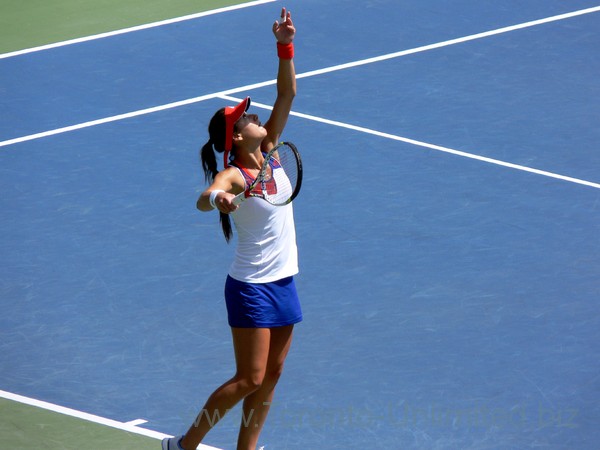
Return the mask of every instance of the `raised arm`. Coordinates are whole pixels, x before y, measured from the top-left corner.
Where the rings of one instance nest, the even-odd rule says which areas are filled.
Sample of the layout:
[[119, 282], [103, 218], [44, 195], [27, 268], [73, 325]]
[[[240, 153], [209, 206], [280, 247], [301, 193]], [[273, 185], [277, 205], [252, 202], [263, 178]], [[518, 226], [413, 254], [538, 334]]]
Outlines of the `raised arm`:
[[277, 97], [270, 117], [265, 125], [267, 132], [267, 136], [262, 144], [263, 150], [267, 150], [277, 144], [285, 126], [291, 109], [293, 100], [296, 94], [296, 77], [293, 59], [293, 42], [296, 31], [291, 18], [291, 13], [282, 7], [281, 20], [273, 23], [273, 32], [277, 40], [277, 46], [279, 61], [277, 80]]

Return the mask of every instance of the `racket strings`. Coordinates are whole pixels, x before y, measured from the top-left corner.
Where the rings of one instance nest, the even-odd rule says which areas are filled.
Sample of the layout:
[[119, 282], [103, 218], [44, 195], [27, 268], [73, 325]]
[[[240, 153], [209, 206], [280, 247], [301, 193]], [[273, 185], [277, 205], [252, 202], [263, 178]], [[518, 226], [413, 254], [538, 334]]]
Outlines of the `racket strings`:
[[289, 202], [296, 189], [299, 179], [299, 168], [298, 159], [292, 149], [285, 145], [281, 145], [273, 159], [276, 160], [271, 163], [272, 173], [272, 177], [276, 188], [270, 187], [268, 181], [263, 188], [263, 194], [268, 201], [277, 205], [281, 205]]

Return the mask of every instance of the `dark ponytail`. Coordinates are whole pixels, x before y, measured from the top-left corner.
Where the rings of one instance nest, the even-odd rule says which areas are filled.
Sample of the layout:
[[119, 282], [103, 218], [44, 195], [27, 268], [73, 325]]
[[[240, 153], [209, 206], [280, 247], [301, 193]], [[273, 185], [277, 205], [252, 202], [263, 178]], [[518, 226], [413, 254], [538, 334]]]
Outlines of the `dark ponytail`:
[[[209, 184], [213, 182], [218, 173], [217, 162], [215, 151], [219, 153], [223, 153], [224, 149], [222, 144], [225, 139], [225, 126], [224, 107], [214, 115], [209, 124], [208, 130], [210, 138], [208, 142], [202, 146], [200, 153], [200, 157], [205, 177], [205, 181]], [[229, 215], [219, 211], [221, 225], [226, 241], [229, 242], [233, 235], [231, 223]]]
[[201, 149], [201, 162], [205, 177], [205, 181], [208, 183], [212, 183], [218, 172], [217, 166], [217, 162], [215, 154], [213, 149], [213, 145], [210, 139]]

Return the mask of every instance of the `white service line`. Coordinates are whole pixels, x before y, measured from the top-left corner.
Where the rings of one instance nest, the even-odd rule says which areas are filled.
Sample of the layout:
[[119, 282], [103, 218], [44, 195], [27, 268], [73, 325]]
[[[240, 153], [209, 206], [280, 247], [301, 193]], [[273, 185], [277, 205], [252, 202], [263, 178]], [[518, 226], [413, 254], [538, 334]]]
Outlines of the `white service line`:
[[[596, 183], [584, 180], [529, 167], [462, 151], [404, 137], [371, 129], [315, 116], [292, 111], [290, 115], [313, 121], [356, 131], [406, 143], [442, 152], [497, 165], [531, 173], [600, 189], [600, 183]], [[252, 106], [258, 107], [263, 109], [272, 110], [272, 106], [252, 101]], [[224, 95], [219, 95], [220, 98], [234, 102], [239, 102], [243, 99]]]
[[114, 36], [127, 33], [139, 31], [147, 29], [199, 18], [220, 13], [259, 5], [273, 2], [276, 0], [258, 0], [251, 2], [225, 7], [212, 10], [164, 20], [141, 25], [113, 31], [98, 34], [69, 40], [40, 46], [6, 53], [0, 55], [0, 59], [8, 58], [30, 53], [56, 48], [60, 47]]
[[[43, 401], [0, 390], [0, 398], [3, 398], [54, 412], [110, 427], [160, 440], [166, 437], [171, 437], [170, 435], [139, 427], [135, 424], [147, 423], [145, 420], [139, 419], [126, 423], [113, 420], [58, 405]], [[217, 448], [200, 444], [198, 450], [219, 450]]]
[[2, 147], [24, 142], [60, 134], [85, 128], [154, 113], [166, 110], [197, 103], [226, 95], [255, 89], [276, 84], [276, 79], [239, 87], [220, 92], [200, 96], [188, 99], [157, 106], [118, 115], [90, 121], [43, 132], [2, 141], [0, 141], [0, 147]]
[[364, 65], [431, 50], [488, 37], [535, 26], [575, 17], [600, 11], [600, 6], [594, 7], [563, 14], [557, 15], [542, 19], [527, 22], [484, 32], [427, 45], [370, 58], [321, 69], [314, 70], [297, 75], [297, 78], [302, 78], [314, 76]]

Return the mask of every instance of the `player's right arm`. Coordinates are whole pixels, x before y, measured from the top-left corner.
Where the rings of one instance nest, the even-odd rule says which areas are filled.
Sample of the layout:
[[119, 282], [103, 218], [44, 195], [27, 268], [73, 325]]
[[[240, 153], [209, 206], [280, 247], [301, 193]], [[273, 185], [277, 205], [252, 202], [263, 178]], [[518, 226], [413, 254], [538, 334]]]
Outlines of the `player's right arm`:
[[225, 213], [229, 213], [234, 211], [239, 207], [232, 203], [235, 196], [244, 191], [243, 179], [238, 170], [232, 167], [230, 167], [218, 173], [213, 182], [199, 197], [196, 205], [198, 210], [203, 211], [210, 211], [214, 209], [210, 202], [211, 193], [215, 192], [214, 197], [214, 203], [218, 210]]

